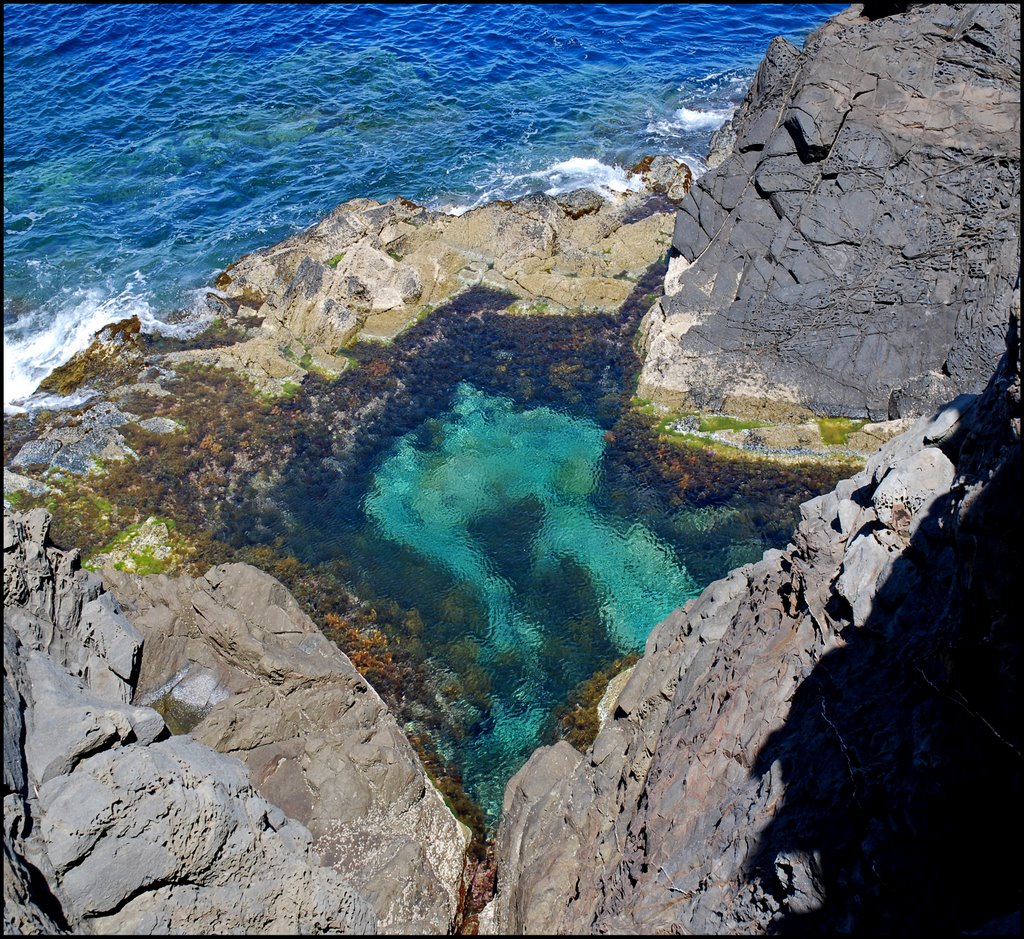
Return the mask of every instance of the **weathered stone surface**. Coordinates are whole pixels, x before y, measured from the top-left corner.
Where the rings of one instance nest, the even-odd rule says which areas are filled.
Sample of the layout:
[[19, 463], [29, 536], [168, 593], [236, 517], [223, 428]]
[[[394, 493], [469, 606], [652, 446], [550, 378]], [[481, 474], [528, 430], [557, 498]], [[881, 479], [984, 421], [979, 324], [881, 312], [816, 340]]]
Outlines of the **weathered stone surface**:
[[39, 390], [64, 395], [68, 395], [87, 386], [96, 391], [110, 391], [141, 367], [144, 359], [144, 350], [141, 338], [141, 323], [137, 315], [127, 319], [104, 326], [95, 335], [89, 347], [73, 356], [68, 362], [56, 369], [40, 383]]
[[91, 756], [73, 775], [59, 777], [41, 787], [39, 799], [46, 807], [40, 817], [41, 834], [73, 917], [100, 930], [149, 934], [156, 928], [173, 932], [216, 932], [236, 930], [282, 933], [334, 931], [360, 932], [372, 927], [373, 912], [330, 868], [320, 867], [311, 851], [309, 833], [255, 793], [241, 764], [186, 737], [174, 737], [149, 746]]
[[42, 437], [26, 442], [12, 460], [13, 466], [27, 466], [41, 464], [46, 468], [58, 469], [79, 475], [84, 475], [97, 469], [102, 460], [120, 461], [134, 454], [117, 428], [135, 420], [135, 416], [121, 411], [110, 402], [102, 401], [81, 414], [59, 413], [48, 425]]
[[374, 908], [313, 852], [310, 832], [255, 792], [244, 765], [187, 737], [171, 737], [158, 711], [126, 703], [133, 690], [140, 638], [95, 576], [76, 570], [77, 552], [62, 553], [47, 544], [48, 515], [40, 509], [22, 516], [5, 509], [4, 684], [4, 933], [367, 933], [376, 929]]
[[263, 391], [279, 390], [284, 382], [300, 380], [311, 366], [335, 374], [346, 366], [339, 349], [360, 337], [387, 341], [422, 315], [468, 287], [483, 285], [513, 293], [522, 308], [548, 312], [616, 310], [632, 289], [635, 280], [668, 246], [674, 209], [693, 183], [688, 166], [668, 156], [646, 157], [635, 169], [634, 190], [603, 197], [586, 189], [552, 196], [540, 194], [486, 204], [456, 216], [430, 211], [400, 197], [383, 203], [361, 198], [340, 205], [317, 225], [272, 247], [244, 257], [225, 271], [216, 284], [224, 297], [254, 309], [261, 326], [250, 328], [244, 341], [228, 347], [172, 353], [168, 361], [196, 360], [233, 368], [249, 376]]
[[138, 700], [157, 704], [195, 738], [221, 752], [233, 754], [245, 762], [260, 793], [311, 830], [318, 855], [375, 906], [381, 932], [444, 933], [456, 926], [469, 834], [449, 811], [386, 706], [340, 651], [323, 636], [279, 581], [247, 565], [235, 564], [211, 569], [203, 578], [138, 577], [107, 568], [104, 578], [146, 638]]
[[43, 483], [30, 477], [9, 470], [5, 467], [3, 472], [4, 498], [11, 494], [19, 492], [24, 492], [32, 496], [44, 495], [49, 488]]
[[150, 432], [164, 434], [169, 433], [173, 433], [182, 429], [182, 425], [177, 421], [172, 419], [161, 417], [153, 417], [139, 422], [140, 427]]
[[719, 933], [980, 931], [1020, 909], [1015, 872], [992, 864], [964, 890], [963, 860], [999, 856], [1005, 835], [991, 819], [1016, 810], [1022, 793], [1018, 710], [1019, 594], [1009, 571], [1021, 550], [1019, 288], [1013, 295], [1007, 353], [981, 399], [960, 399], [883, 446], [860, 473], [804, 506], [792, 544], [732, 573], [659, 625], [592, 747], [582, 756], [561, 746], [539, 750], [508, 786], [498, 838], [498, 894], [492, 909], [495, 932]]
[[138, 671], [142, 639], [109, 594], [103, 593], [99, 576], [79, 569], [79, 551], [64, 552], [52, 546], [48, 540], [49, 515], [40, 508], [23, 515], [4, 510], [4, 595], [5, 617], [26, 647], [48, 653], [54, 661], [87, 683], [96, 692], [123, 703], [130, 700]]
[[795, 417], [806, 411], [881, 419], [921, 415], [961, 393], [976, 393], [984, 386], [1002, 350], [1003, 316], [1019, 268], [1020, 8], [991, 5], [912, 5], [908, 11], [871, 20], [854, 7], [809, 36], [802, 53], [780, 38], [774, 41], [728, 131], [717, 134], [708, 172], [695, 184], [677, 217], [672, 246], [679, 257], [666, 280], [666, 295], [645, 321], [646, 357], [638, 394], [674, 406], [752, 414], [763, 400]]

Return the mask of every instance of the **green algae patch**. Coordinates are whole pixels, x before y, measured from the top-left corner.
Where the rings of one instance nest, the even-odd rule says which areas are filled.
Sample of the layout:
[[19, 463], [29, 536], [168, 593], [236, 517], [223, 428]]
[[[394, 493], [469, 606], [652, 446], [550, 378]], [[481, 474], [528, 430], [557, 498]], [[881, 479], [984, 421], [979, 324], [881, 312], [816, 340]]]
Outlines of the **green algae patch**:
[[175, 697], [172, 693], [168, 692], [147, 705], [157, 711], [162, 716], [169, 731], [174, 735], [181, 735], [190, 733], [207, 715], [208, 711], [191, 706]]
[[556, 310], [549, 301], [539, 299], [531, 301], [517, 299], [517, 300], [508, 305], [507, 309], [511, 314], [519, 316], [543, 316]]
[[[693, 431], [709, 434], [727, 430], [736, 431], [754, 429], [769, 426], [766, 422], [720, 414], [675, 414], [662, 418], [658, 424], [658, 433], [676, 436], [685, 436], [692, 435]], [[679, 429], [676, 425], [687, 418], [692, 418], [698, 425], [688, 430]]]
[[77, 547], [85, 553], [93, 546], [107, 542], [124, 526], [133, 520], [130, 514], [124, 513], [103, 494], [110, 481], [102, 476], [79, 477], [52, 470], [44, 475], [48, 490], [44, 495], [34, 496], [24, 492], [17, 509], [24, 512], [41, 506], [52, 514], [51, 535], [56, 545]]
[[724, 430], [740, 430], [751, 429], [768, 426], [765, 422], [720, 414], [700, 416], [700, 432], [712, 433]]
[[182, 537], [175, 531], [176, 525], [172, 520], [151, 516], [143, 522], [130, 526], [116, 536], [108, 545], [85, 560], [82, 566], [91, 570], [99, 570], [108, 565], [120, 570], [141, 575], [175, 572], [180, 569], [184, 557], [189, 553]]
[[841, 418], [821, 418], [817, 420], [823, 442], [828, 445], [846, 446], [849, 436], [864, 427], [868, 422], [864, 420], [857, 420], [839, 417]]

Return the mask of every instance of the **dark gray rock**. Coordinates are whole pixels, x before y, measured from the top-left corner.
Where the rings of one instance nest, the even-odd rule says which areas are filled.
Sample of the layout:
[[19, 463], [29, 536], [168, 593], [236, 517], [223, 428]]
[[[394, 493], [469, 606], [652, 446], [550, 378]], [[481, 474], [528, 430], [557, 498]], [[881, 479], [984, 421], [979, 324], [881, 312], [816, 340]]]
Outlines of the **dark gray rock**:
[[1004, 851], [1004, 819], [1019, 811], [1021, 788], [1019, 591], [1011, 572], [1022, 552], [1019, 284], [1012, 297], [1006, 354], [981, 398], [963, 396], [884, 445], [859, 474], [801, 507], [801, 521], [786, 551], [767, 551], [760, 562], [734, 571], [659, 625], [593, 746], [582, 756], [561, 746], [537, 751], [507, 788], [498, 838], [498, 895], [492, 907], [496, 932], [652, 934], [850, 933], [899, 934], [926, 932], [984, 933], [989, 923], [1013, 921], [1020, 893], [1014, 865], [991, 864], [965, 888], [964, 870]]
[[588, 189], [577, 189], [554, 196], [554, 200], [557, 204], [570, 218], [577, 219], [589, 214], [593, 214], [601, 210], [604, 204], [604, 200], [600, 194]]
[[639, 392], [645, 398], [702, 409], [754, 413], [768, 402], [774, 414], [798, 416], [808, 411], [882, 419], [921, 415], [959, 394], [981, 391], [1002, 351], [1002, 318], [1019, 266], [1020, 98], [1019, 7], [992, 5], [914, 5], [906, 12], [871, 20], [853, 7], [810, 36], [801, 54], [782, 39], [773, 41], [743, 104], [713, 144], [712, 170], [699, 179], [678, 213], [672, 245], [689, 268], [665, 283], [667, 295], [647, 320], [646, 355]]
[[119, 461], [135, 454], [117, 428], [137, 420], [134, 415], [121, 411], [110, 402], [102, 401], [81, 414], [63, 413], [54, 418], [39, 438], [26, 442], [12, 460], [12, 464], [18, 466], [42, 465], [79, 475], [85, 475], [98, 468], [103, 460]]

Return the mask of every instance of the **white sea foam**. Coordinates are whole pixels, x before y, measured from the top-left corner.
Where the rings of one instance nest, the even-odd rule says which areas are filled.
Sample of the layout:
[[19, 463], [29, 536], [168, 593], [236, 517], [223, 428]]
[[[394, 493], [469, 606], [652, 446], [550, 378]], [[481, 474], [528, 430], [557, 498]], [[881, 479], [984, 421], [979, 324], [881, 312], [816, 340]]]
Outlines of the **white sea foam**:
[[124, 292], [114, 297], [106, 296], [98, 288], [77, 292], [53, 313], [41, 308], [4, 331], [3, 349], [4, 369], [4, 414], [22, 412], [28, 409], [27, 400], [44, 377], [89, 345], [94, 333], [104, 325], [138, 312], [148, 312], [148, 305], [133, 296], [126, 297]]
[[681, 107], [674, 112], [671, 120], [650, 121], [647, 128], [648, 132], [665, 136], [676, 135], [688, 132], [717, 129], [732, 117], [735, 109], [731, 107], [721, 108], [695, 109]]
[[693, 109], [682, 107], [675, 112], [674, 116], [680, 127], [685, 130], [692, 130], [715, 129], [719, 127], [731, 118], [735, 109], [732, 107], [704, 109]]
[[517, 198], [532, 192], [541, 191], [548, 195], [556, 195], [584, 187], [606, 197], [612, 194], [639, 190], [642, 184], [639, 177], [631, 175], [621, 166], [607, 164], [595, 158], [572, 157], [539, 170], [514, 173], [499, 167], [495, 172], [493, 181], [470, 203], [456, 204], [450, 203], [437, 206], [439, 211], [458, 216], [470, 210], [499, 199]]
[[531, 174], [535, 178], [541, 179], [550, 183], [550, 187], [544, 190], [549, 196], [582, 188], [590, 189], [601, 194], [610, 193], [620, 193], [639, 190], [642, 184], [639, 177], [630, 175], [622, 167], [608, 165], [596, 159], [574, 157], [568, 160], [557, 163], [545, 170]]
[[129, 283], [118, 293], [94, 288], [79, 290], [29, 314], [4, 329], [3, 346], [4, 372], [4, 414], [11, 414], [46, 408], [75, 406], [90, 397], [87, 391], [66, 398], [34, 393], [40, 381], [78, 352], [88, 347], [97, 331], [106, 325], [136, 315], [144, 332], [165, 334], [185, 338], [201, 330], [211, 317], [204, 304], [205, 291], [196, 291], [189, 315], [181, 322], [169, 324], [157, 319], [147, 298], [145, 278], [137, 271]]
[[84, 388], [65, 396], [40, 392], [36, 392], [32, 394], [22, 402], [20, 407], [13, 407], [6, 413], [47, 410], [52, 411], [76, 408], [85, 403], [95, 396], [96, 392], [88, 388]]

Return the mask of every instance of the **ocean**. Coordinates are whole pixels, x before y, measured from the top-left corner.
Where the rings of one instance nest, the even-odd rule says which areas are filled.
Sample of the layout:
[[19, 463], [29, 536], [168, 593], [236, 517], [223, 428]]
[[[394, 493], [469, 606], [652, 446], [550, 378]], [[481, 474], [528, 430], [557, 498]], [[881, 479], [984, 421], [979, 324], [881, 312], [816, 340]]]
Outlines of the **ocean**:
[[767, 44], [778, 34], [796, 43], [844, 6], [796, 5], [8, 5], [4, 12], [4, 413], [58, 403], [32, 393], [43, 376], [87, 345], [96, 328], [137, 313], [148, 330], [179, 331], [202, 321], [204, 289], [230, 261], [310, 225], [339, 203], [360, 196], [383, 200], [399, 194], [433, 208], [457, 212], [493, 199], [586, 186], [603, 191], [628, 186], [628, 168], [646, 154], [667, 153], [683, 158], [699, 173], [709, 137], [740, 102]]

